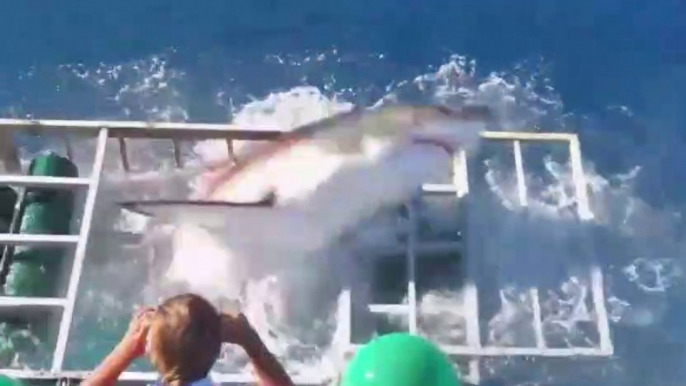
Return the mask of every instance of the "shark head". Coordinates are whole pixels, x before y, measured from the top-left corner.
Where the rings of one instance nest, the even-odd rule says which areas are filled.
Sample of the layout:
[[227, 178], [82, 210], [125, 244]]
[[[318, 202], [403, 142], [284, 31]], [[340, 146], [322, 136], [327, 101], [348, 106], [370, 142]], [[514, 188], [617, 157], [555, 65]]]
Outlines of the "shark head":
[[[355, 131], [364, 136], [392, 142], [398, 145], [418, 144], [438, 146], [451, 153], [458, 149], [473, 148], [478, 142], [482, 131], [486, 130], [487, 126], [492, 120], [490, 109], [486, 106], [467, 106], [457, 109], [451, 109], [441, 106], [418, 106], [395, 105], [382, 107], [375, 111], [357, 116], [359, 119], [349, 125], [338, 126], [346, 132], [345, 136], [353, 136]], [[342, 140], [342, 136], [334, 136], [336, 140]]]
[[480, 139], [480, 133], [485, 131], [492, 118], [489, 108], [485, 106], [465, 106], [458, 110], [454, 110], [439, 106], [419, 107], [414, 110], [414, 122], [407, 134], [409, 141], [414, 144], [425, 144], [438, 146], [451, 153], [458, 149], [473, 149]]

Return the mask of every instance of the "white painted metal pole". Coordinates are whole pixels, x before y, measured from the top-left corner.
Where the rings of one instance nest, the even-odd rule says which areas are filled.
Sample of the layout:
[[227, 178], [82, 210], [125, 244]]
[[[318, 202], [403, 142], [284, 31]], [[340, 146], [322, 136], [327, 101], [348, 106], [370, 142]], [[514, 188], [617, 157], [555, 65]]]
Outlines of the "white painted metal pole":
[[407, 277], [408, 305], [409, 307], [408, 318], [409, 334], [417, 334], [417, 321], [418, 323], [417, 306], [416, 279], [416, 250], [418, 234], [417, 224], [418, 220], [416, 210], [416, 204], [414, 200], [407, 205], [408, 213], [408, 219], [410, 226], [407, 247]]
[[529, 289], [529, 296], [531, 303], [532, 307], [532, 311], [533, 325], [535, 335], [536, 347], [543, 349], [546, 347], [545, 340], [543, 332], [542, 321], [541, 309], [538, 288], [533, 287]]
[[[82, 380], [91, 375], [92, 371], [65, 371], [58, 374], [50, 372], [30, 370], [3, 370], [3, 374], [14, 378], [34, 380], [58, 380], [62, 378], [77, 380]], [[214, 384], [235, 385], [256, 384], [257, 381], [253, 375], [236, 373], [232, 374], [220, 373], [216, 373], [212, 372], [210, 375]], [[147, 384], [158, 380], [160, 375], [156, 372], [132, 372], [126, 371], [119, 376], [118, 381], [122, 382], [134, 382], [138, 384], [143, 383]], [[319, 386], [327, 384], [328, 380], [326, 376], [296, 376], [292, 378], [294, 385], [313, 386]]]
[[587, 188], [587, 184], [583, 168], [579, 139], [575, 135], [569, 142], [570, 161], [572, 168], [572, 175], [575, 188], [575, 192], [577, 199], [577, 206], [579, 217], [583, 220], [591, 219], [594, 217], [590, 208]]
[[78, 243], [80, 237], [76, 235], [50, 235], [28, 234], [0, 234], [0, 244], [7, 245], [25, 245], [49, 247], [50, 246], [70, 246]]
[[[456, 194], [457, 198], [459, 199], [467, 195], [469, 191], [469, 181], [467, 163], [467, 155], [465, 149], [460, 149], [455, 157], [453, 157], [453, 179], [452, 184], [447, 186], [452, 186], [454, 190], [452, 193]], [[425, 184], [425, 191], [427, 188], [435, 187], [439, 190], [435, 185]]]
[[[337, 320], [339, 324], [334, 336], [333, 344], [332, 344], [336, 356], [335, 361], [339, 366], [347, 362], [347, 357], [350, 353], [351, 349], [354, 345], [352, 331], [353, 322], [352, 301], [351, 287], [345, 287], [341, 292], [338, 299], [337, 316]], [[342, 373], [338, 373], [338, 378], [342, 377]]]
[[29, 297], [8, 296], [0, 296], [0, 309], [12, 308], [17, 309], [24, 307], [31, 307], [35, 308], [40, 307], [48, 308], [55, 307], [63, 307], [65, 302], [64, 299], [58, 298]]
[[594, 264], [591, 268], [591, 284], [593, 292], [592, 293], [597, 325], [599, 336], [600, 350], [606, 355], [612, 355], [614, 351], [610, 333], [609, 321], [605, 303], [604, 288], [604, 282], [601, 268]]
[[526, 132], [489, 131], [481, 132], [481, 137], [485, 139], [510, 141], [514, 140], [531, 141], [555, 141], [568, 142], [577, 136], [575, 134], [565, 133], [548, 133]]
[[72, 322], [78, 287], [82, 272], [93, 216], [99, 185], [103, 167], [108, 137], [108, 128], [101, 128], [98, 135], [96, 150], [87, 195], [85, 201], [78, 242], [76, 246], [72, 268], [69, 278], [65, 305], [60, 324], [52, 366], [52, 372], [62, 371], [65, 354]]
[[[600, 351], [607, 355], [612, 355], [614, 350], [610, 334], [609, 319], [605, 303], [603, 274], [599, 266], [594, 262], [590, 270], [590, 276], [593, 301], [599, 337]], [[589, 220], [594, 217], [590, 205], [587, 188], [587, 184], [583, 168], [579, 138], [575, 136], [574, 140], [570, 141], [570, 157], [577, 201], [577, 208], [580, 219], [585, 220]]]
[[376, 314], [393, 315], [401, 315], [406, 316], [410, 314], [410, 306], [403, 304], [370, 304], [368, 307], [370, 313]]
[[528, 198], [527, 189], [524, 170], [521, 149], [521, 144], [519, 140], [514, 140], [513, 143], [514, 158], [515, 162], [516, 174], [518, 190], [518, 194], [519, 200], [520, 205], [524, 207], [528, 205]]
[[[519, 202], [522, 207], [528, 206], [528, 196], [526, 180], [523, 163], [521, 145], [521, 140], [513, 140], [513, 148], [517, 181]], [[535, 335], [536, 347], [541, 348], [545, 348], [545, 341], [543, 332], [541, 311], [538, 288], [532, 287], [528, 290], [532, 309], [533, 326]]]
[[[256, 127], [248, 128], [230, 124], [171, 122], [115, 121], [65, 120], [40, 120], [8, 119], [0, 118], [0, 131], [11, 131], [17, 129], [22, 129], [37, 133], [41, 130], [57, 130], [77, 132], [81, 134], [96, 134], [101, 127], [108, 127], [111, 137], [140, 138], [179, 138], [195, 140], [228, 138], [239, 139], [266, 140], [275, 139], [288, 131], [273, 127]], [[482, 138], [491, 140], [556, 141], [567, 142], [577, 138], [575, 134], [565, 133], [509, 132], [505, 131], [486, 131], [481, 133]]]
[[[474, 262], [469, 262], [467, 251], [468, 244], [465, 236], [466, 234], [465, 229], [468, 224], [467, 217], [470, 213], [461, 213], [462, 218], [464, 219], [461, 223], [461, 229], [463, 245], [462, 252], [463, 265], [465, 266], [468, 273], [465, 277], [462, 311], [466, 326], [466, 337], [467, 345], [478, 351], [481, 347], [481, 336], [479, 320], [478, 292], [474, 278], [475, 273]], [[453, 156], [453, 179], [452, 183], [455, 190], [454, 194], [458, 200], [465, 200], [469, 201], [469, 181], [467, 159], [467, 155], [465, 149], [461, 149]], [[472, 357], [469, 361], [469, 377], [472, 382], [479, 383], [480, 379], [480, 360]], [[463, 208], [467, 206], [463, 204]]]
[[188, 123], [162, 122], [123, 121], [92, 121], [70, 120], [38, 120], [4, 119], [0, 118], [0, 131], [9, 131], [22, 129], [31, 133], [39, 133], [46, 130], [54, 130], [64, 132], [71, 132], [83, 135], [96, 135], [101, 127], [107, 127], [111, 138], [171, 138], [195, 140], [229, 138], [257, 140], [265, 140], [276, 139], [285, 132], [279, 129], [263, 127], [243, 128], [234, 125], [226, 124]]
[[345, 288], [341, 293], [338, 304], [338, 319], [342, 324], [340, 334], [340, 342], [346, 347], [353, 343], [352, 340], [352, 297], [350, 288]]
[[89, 185], [89, 178], [83, 178], [61, 177], [37, 176], [13, 175], [0, 175], [0, 184], [5, 185], [10, 185], [18, 187], [50, 188], [67, 189], [75, 189]]

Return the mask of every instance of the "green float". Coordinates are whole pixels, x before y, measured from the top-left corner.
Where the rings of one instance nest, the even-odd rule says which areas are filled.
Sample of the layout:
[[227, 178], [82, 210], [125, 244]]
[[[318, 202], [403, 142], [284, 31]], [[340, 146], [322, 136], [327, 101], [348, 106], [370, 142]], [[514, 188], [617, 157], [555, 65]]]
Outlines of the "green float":
[[18, 379], [12, 378], [2, 374], [0, 374], [0, 386], [26, 386], [23, 382]]
[[[58, 281], [61, 275], [61, 271], [65, 250], [59, 247], [18, 247], [15, 252], [5, 284], [5, 292], [11, 296], [42, 297], [52, 297], [56, 296]], [[72, 190], [44, 188], [32, 188], [26, 190], [25, 203], [25, 210], [21, 222], [20, 233], [27, 234], [47, 234], [60, 235], [69, 234], [74, 207], [75, 195]], [[70, 160], [53, 153], [50, 153], [36, 157], [29, 166], [29, 174], [35, 176], [72, 177], [78, 177], [78, 169]]]
[[432, 343], [423, 338], [405, 333], [394, 333], [379, 337], [360, 349], [348, 366], [343, 377], [342, 386], [461, 386], [462, 382], [458, 373], [444, 353]]

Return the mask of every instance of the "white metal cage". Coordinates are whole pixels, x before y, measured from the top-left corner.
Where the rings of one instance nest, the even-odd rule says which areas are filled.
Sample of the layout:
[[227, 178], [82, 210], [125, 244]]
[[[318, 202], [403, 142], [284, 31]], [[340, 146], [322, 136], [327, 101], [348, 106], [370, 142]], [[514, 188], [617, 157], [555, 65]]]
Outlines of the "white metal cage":
[[[64, 364], [77, 294], [82, 273], [98, 190], [101, 178], [108, 139], [113, 138], [119, 141], [121, 164], [128, 172], [129, 166], [125, 140], [136, 138], [168, 139], [173, 141], [175, 157], [178, 168], [183, 164], [178, 145], [179, 141], [217, 139], [226, 140], [229, 155], [233, 156], [232, 140], [276, 140], [283, 132], [276, 130], [248, 130], [229, 125], [207, 124], [105, 121], [29, 120], [0, 119], [0, 159], [7, 169], [20, 169], [16, 151], [6, 142], [13, 132], [66, 134], [98, 137], [91, 176], [86, 178], [67, 178], [24, 176], [13, 174], [0, 175], [0, 185], [10, 185], [18, 188], [45, 187], [64, 189], [86, 189], [86, 196], [82, 218], [77, 235], [35, 235], [12, 233], [0, 234], [0, 245], [74, 246], [73, 266], [69, 275], [65, 298], [0, 297], [0, 315], [18, 315], [39, 311], [58, 312], [60, 321], [50, 369], [34, 370], [1, 369], [2, 373], [25, 379], [82, 379], [87, 372], [65, 371]], [[613, 350], [603, 290], [603, 276], [600, 268], [595, 265], [589, 268], [596, 329], [599, 339], [597, 347], [547, 348], [542, 329], [538, 291], [535, 287], [529, 290], [534, 314], [535, 347], [495, 347], [483, 344], [479, 321], [479, 291], [474, 281], [467, 277], [464, 286], [464, 316], [466, 323], [466, 344], [441, 347], [451, 356], [467, 358], [469, 365], [466, 374], [468, 380], [475, 383], [479, 381], [479, 362], [481, 357], [496, 356], [529, 356], [552, 357], [590, 356], [603, 357], [612, 356]], [[522, 158], [521, 145], [523, 141], [555, 142], [568, 144], [579, 218], [584, 219], [590, 217], [590, 211], [578, 137], [572, 133], [483, 132], [482, 137], [487, 140], [512, 142], [520, 205], [527, 206], [527, 189]], [[402, 304], [370, 304], [367, 309], [373, 314], [407, 316], [409, 333], [418, 334], [416, 272], [418, 251], [430, 249], [451, 253], [463, 253], [465, 247], [464, 242], [434, 243], [422, 243], [417, 236], [416, 227], [411, 227], [405, 248], [407, 275], [407, 302]], [[467, 156], [463, 151], [454, 156], [454, 176], [452, 184], [425, 184], [422, 190], [422, 195], [451, 195], [460, 198], [465, 197], [469, 191]], [[345, 290], [339, 308], [347, 317], [347, 340], [351, 344], [344, 350], [353, 352], [356, 347], [351, 340], [351, 291]], [[213, 374], [215, 381], [228, 384], [249, 383], [254, 379], [238, 374]], [[125, 372], [120, 380], [139, 382], [156, 380], [156, 374], [145, 372]], [[294, 379], [297, 384], [321, 384], [321, 379]], [[416, 213], [409, 204], [410, 224], [415, 219]], [[66, 154], [72, 154], [68, 140]]]

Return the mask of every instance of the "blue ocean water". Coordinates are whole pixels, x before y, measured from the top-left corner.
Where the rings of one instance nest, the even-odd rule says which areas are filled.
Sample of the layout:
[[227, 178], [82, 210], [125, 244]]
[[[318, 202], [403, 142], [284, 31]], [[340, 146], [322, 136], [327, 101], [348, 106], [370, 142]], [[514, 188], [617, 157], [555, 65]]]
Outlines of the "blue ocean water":
[[[207, 0], [202, 2], [73, 0], [68, 2], [2, 2], [0, 8], [4, 20], [0, 27], [0, 108], [5, 116], [60, 118], [119, 118], [148, 119], [152, 106], [183, 104], [183, 111], [172, 110], [171, 119], [225, 122], [233, 106], [305, 83], [365, 106], [386, 95], [388, 86], [432, 71], [456, 53], [476, 60], [481, 75], [494, 71], [546, 78], [564, 108], [547, 129], [580, 131], [585, 154], [602, 176], [615, 176], [637, 166], [642, 169], [632, 185], [633, 193], [655, 211], [675, 216], [669, 241], [680, 247], [686, 239], [680, 214], [686, 205], [686, 151], [686, 63], [686, 3], [679, 0], [652, 1], [626, 0], [589, 1], [506, 0], [346, 1]], [[686, 319], [683, 283], [678, 282], [658, 299], [668, 305], [650, 330], [635, 330], [619, 324], [615, 327], [618, 361], [625, 355], [634, 357], [621, 384], [678, 385], [686, 373], [686, 337], [679, 333]], [[131, 72], [131, 66], [159, 66], [150, 57], [164, 57], [165, 81], [173, 83], [177, 94], [157, 94], [123, 100], [114, 96], [125, 84], [138, 85], [140, 72]], [[113, 68], [123, 64], [118, 80], [97, 87], [86, 73]], [[678, 254], [653, 257], [682, 265], [685, 257]], [[322, 60], [305, 60], [325, 53]]]

